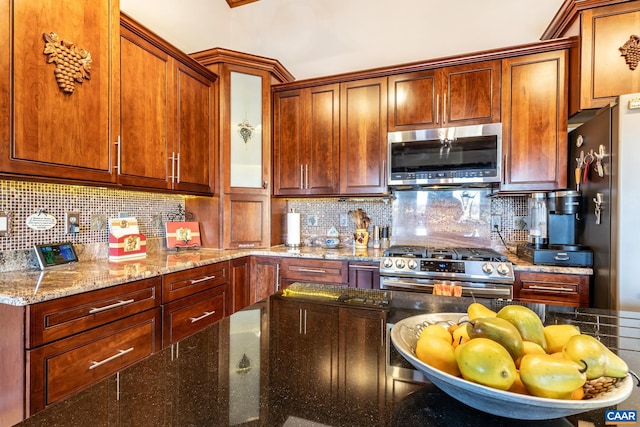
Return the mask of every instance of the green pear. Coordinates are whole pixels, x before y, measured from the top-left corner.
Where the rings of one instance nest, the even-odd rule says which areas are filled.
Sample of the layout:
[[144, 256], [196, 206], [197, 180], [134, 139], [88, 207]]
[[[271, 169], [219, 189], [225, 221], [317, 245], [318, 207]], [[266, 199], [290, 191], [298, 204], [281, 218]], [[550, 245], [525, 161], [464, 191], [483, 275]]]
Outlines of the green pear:
[[546, 339], [544, 333], [544, 326], [539, 316], [532, 310], [524, 306], [516, 305], [507, 305], [498, 311], [496, 317], [504, 319], [513, 324], [519, 331], [523, 340], [533, 342], [541, 346], [546, 352], [547, 348]]
[[571, 337], [567, 342], [562, 350], [564, 358], [571, 360], [577, 363], [585, 363], [587, 367], [586, 375], [588, 381], [603, 376], [621, 378], [627, 375], [628, 371], [628, 365], [619, 356], [614, 353], [598, 340], [590, 335], [580, 334]]

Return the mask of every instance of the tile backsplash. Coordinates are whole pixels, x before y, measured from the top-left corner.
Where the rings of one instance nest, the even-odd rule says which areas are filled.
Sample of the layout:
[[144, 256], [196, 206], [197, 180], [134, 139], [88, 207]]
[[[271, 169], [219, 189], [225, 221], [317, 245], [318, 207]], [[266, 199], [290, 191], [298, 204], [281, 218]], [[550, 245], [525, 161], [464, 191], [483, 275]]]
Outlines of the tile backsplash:
[[[24, 268], [25, 259], [28, 265], [36, 261], [34, 256], [32, 260], [33, 245], [53, 242], [70, 241], [75, 245], [90, 248], [94, 246], [99, 248], [96, 253], [89, 250], [78, 255], [80, 259], [107, 257], [108, 228], [101, 226], [106, 219], [116, 217], [122, 211], [138, 219], [140, 230], [150, 241], [165, 238], [164, 222], [177, 215], [184, 214], [184, 196], [171, 194], [130, 191], [97, 187], [64, 185], [30, 182], [0, 180], [0, 211], [4, 211], [8, 218], [9, 234], [0, 237], [0, 271], [8, 271]], [[34, 230], [26, 226], [27, 217], [44, 211], [56, 218], [57, 222], [53, 228], [46, 230]], [[66, 212], [80, 212], [80, 234], [68, 234], [64, 222]]]
[[[486, 190], [470, 190], [405, 191], [394, 193], [391, 197], [379, 198], [289, 199], [287, 203], [288, 210], [293, 209], [301, 214], [301, 238], [304, 244], [320, 244], [329, 229], [333, 226], [338, 230], [342, 243], [352, 244], [354, 225], [348, 218], [348, 212], [360, 208], [364, 210], [371, 219], [370, 233], [374, 225], [391, 226], [391, 243], [454, 246], [466, 245], [479, 247], [489, 246], [500, 249], [505, 247], [500, 235], [508, 245], [527, 240], [527, 201], [525, 196], [493, 196]], [[499, 233], [493, 229], [492, 224], [499, 224]]]
[[[391, 231], [391, 243], [404, 243], [454, 246], [463, 244], [504, 248], [500, 234], [507, 244], [527, 240], [527, 201], [525, 196], [503, 197], [492, 196], [485, 190], [441, 190], [398, 192], [389, 197], [375, 198], [342, 198], [288, 199], [287, 210], [294, 209], [301, 214], [301, 235], [304, 245], [319, 244], [332, 226], [337, 229], [344, 244], [352, 244], [355, 227], [348, 213], [361, 207], [371, 219], [370, 232], [374, 225], [389, 226]], [[79, 260], [108, 258], [108, 230], [101, 226], [103, 220], [115, 217], [122, 211], [138, 219], [141, 233], [147, 237], [149, 250], [163, 246], [165, 236], [164, 221], [184, 219], [185, 196], [171, 194], [121, 190], [108, 188], [0, 180], [0, 210], [8, 216], [9, 234], [0, 237], [0, 271], [10, 271], [37, 267], [32, 245], [54, 242], [70, 241], [79, 249]], [[57, 218], [56, 226], [48, 230], [34, 230], [26, 226], [27, 217], [39, 212], [45, 212]], [[80, 234], [68, 234], [64, 226], [65, 212], [80, 212]], [[499, 224], [500, 236], [493, 228], [491, 224]]]

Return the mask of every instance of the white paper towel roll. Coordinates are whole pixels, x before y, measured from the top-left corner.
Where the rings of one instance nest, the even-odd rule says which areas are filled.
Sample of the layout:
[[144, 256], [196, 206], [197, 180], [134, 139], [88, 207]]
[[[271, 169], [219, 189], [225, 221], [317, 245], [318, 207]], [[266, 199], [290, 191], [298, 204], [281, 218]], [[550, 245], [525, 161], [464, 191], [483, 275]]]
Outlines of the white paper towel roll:
[[296, 212], [287, 213], [287, 236], [286, 243], [291, 246], [300, 245], [300, 239], [301, 241], [300, 232], [300, 213]]

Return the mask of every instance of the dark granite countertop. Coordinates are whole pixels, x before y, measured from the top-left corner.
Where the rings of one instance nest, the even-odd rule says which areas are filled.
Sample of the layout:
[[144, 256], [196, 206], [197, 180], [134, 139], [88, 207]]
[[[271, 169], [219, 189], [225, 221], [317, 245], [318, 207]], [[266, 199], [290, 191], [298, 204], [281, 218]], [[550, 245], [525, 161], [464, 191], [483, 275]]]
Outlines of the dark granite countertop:
[[[277, 294], [229, 317], [57, 404], [23, 422], [19, 426], [154, 426], [318, 426], [310, 422], [333, 426], [528, 426], [545, 427], [589, 425], [578, 421], [592, 422], [594, 426], [604, 426], [604, 410], [598, 410], [566, 418], [541, 421], [525, 421], [493, 416], [471, 408], [445, 394], [431, 384], [412, 384], [396, 380], [386, 374], [386, 360], [380, 322], [391, 321], [426, 312], [463, 312], [471, 299], [393, 292], [389, 304], [363, 305], [356, 302], [338, 302], [322, 296], [306, 297]], [[599, 310], [544, 306], [535, 306], [535, 310], [541, 309], [547, 323], [586, 314], [606, 317], [623, 314]], [[640, 372], [640, 356], [633, 343], [630, 349], [621, 348], [620, 353], [634, 371]], [[638, 409], [640, 390], [634, 389], [630, 398], [617, 406], [621, 409]], [[630, 313], [635, 326], [640, 314]]]

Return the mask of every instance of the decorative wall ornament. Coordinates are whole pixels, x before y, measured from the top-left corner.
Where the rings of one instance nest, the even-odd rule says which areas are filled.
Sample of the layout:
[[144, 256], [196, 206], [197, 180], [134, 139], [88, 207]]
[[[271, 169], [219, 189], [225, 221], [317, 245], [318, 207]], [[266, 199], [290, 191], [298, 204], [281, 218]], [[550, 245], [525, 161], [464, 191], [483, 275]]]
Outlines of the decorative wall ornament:
[[56, 33], [43, 33], [43, 37], [45, 41], [45, 45], [43, 53], [48, 56], [47, 62], [56, 64], [54, 74], [59, 87], [66, 93], [72, 93], [75, 88], [75, 82], [81, 83], [85, 80], [89, 80], [92, 60], [90, 52], [78, 47], [73, 43], [60, 39]]
[[621, 47], [619, 49], [626, 62], [629, 66], [630, 70], [635, 70], [640, 60], [640, 37], [636, 35], [631, 35], [628, 41]]
[[239, 127], [238, 132], [246, 144], [253, 136], [254, 132], [254, 127], [249, 123], [247, 119], [243, 120], [238, 126]]

